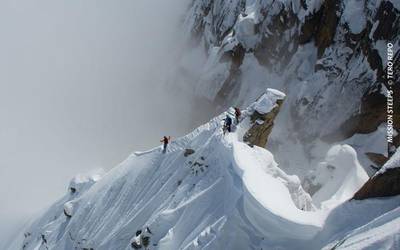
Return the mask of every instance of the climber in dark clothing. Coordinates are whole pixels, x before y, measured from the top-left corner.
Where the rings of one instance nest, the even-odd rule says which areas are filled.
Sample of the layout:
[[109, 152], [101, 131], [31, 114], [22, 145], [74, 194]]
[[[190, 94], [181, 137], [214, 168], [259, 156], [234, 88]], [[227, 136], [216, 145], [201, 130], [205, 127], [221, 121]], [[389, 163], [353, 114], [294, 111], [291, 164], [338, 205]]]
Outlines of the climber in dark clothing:
[[230, 134], [231, 131], [232, 119], [228, 114], [225, 119], [224, 128], [224, 135], [227, 130]]
[[237, 107], [234, 108], [235, 110], [236, 123], [239, 124], [241, 115], [241, 110]]
[[163, 142], [163, 153], [166, 153], [167, 146], [171, 138], [169, 137], [171, 136], [166, 137], [165, 135], [160, 141], [161, 142]]

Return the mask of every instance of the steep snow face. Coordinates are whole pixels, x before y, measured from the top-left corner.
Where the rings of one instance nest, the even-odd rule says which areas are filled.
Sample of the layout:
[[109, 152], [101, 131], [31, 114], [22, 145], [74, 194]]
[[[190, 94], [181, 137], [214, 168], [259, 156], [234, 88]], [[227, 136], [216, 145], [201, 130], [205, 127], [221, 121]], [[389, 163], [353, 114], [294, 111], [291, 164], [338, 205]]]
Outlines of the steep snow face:
[[315, 244], [316, 248], [325, 250], [332, 249], [397, 249], [400, 243], [399, 232], [399, 212], [400, 196], [389, 198], [369, 199], [361, 202], [352, 200], [339, 206], [332, 211], [325, 222], [323, 230], [316, 236]]
[[353, 34], [357, 34], [361, 33], [364, 29], [366, 25], [366, 18], [364, 12], [364, 1], [360, 0], [349, 0], [344, 10], [343, 15], [343, 21], [349, 26], [350, 30]]
[[400, 209], [399, 207], [382, 215], [368, 223], [360, 227], [353, 230], [349, 233], [342, 239], [329, 244], [323, 248], [324, 250], [335, 249], [388, 249], [386, 250], [394, 249], [398, 249], [400, 246], [400, 239], [399, 235], [400, 229]]
[[[240, 140], [242, 132], [248, 129], [249, 109], [243, 111], [244, 120], [235, 126], [235, 132], [224, 135], [221, 126], [224, 118], [232, 113], [224, 113], [189, 134], [170, 143], [166, 153], [162, 153], [161, 146], [145, 152], [135, 152], [123, 162], [100, 179], [99, 176], [79, 176], [71, 182], [69, 193], [51, 207], [39, 218], [11, 245], [10, 249], [58, 249], [130, 249], [137, 230], [149, 227], [151, 231], [151, 249], [258, 249], [268, 247], [285, 247], [312, 239], [321, 228], [326, 212], [314, 211], [310, 196], [301, 188], [299, 177], [288, 175], [278, 167], [271, 153], [264, 148], [248, 146]], [[274, 102], [264, 102], [257, 104], [259, 108], [270, 109]], [[266, 96], [273, 96], [280, 92], [268, 90]], [[73, 193], [71, 188], [76, 188]]]

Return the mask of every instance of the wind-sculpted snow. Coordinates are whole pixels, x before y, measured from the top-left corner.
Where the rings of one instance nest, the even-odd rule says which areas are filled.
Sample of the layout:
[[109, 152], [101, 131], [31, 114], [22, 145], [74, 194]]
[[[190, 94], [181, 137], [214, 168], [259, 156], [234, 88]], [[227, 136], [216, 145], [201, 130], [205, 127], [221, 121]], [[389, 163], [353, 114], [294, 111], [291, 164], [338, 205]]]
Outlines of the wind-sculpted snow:
[[[82, 249], [128, 250], [136, 239], [135, 232], [149, 227], [150, 242], [149, 249], [171, 250], [182, 249], [236, 250], [257, 249], [320, 249], [325, 246], [339, 245], [344, 247], [360, 237], [367, 245], [368, 235], [398, 224], [397, 220], [389, 221], [397, 212], [389, 212], [398, 206], [398, 196], [390, 199], [346, 202], [345, 198], [364, 180], [365, 174], [358, 163], [354, 149], [347, 145], [332, 147], [326, 158], [326, 163], [339, 168], [339, 174], [319, 190], [325, 194], [330, 206], [323, 206], [321, 210], [313, 205], [310, 195], [304, 191], [298, 176], [286, 174], [275, 161], [273, 155], [264, 148], [248, 145], [241, 140], [250, 126], [250, 116], [256, 108], [266, 111], [271, 110], [277, 100], [284, 97], [283, 93], [267, 88], [267, 93], [241, 113], [243, 119], [233, 125], [233, 132], [224, 134], [221, 127], [226, 116], [234, 116], [232, 108], [186, 135], [171, 142], [164, 154], [161, 146], [147, 151], [133, 153], [122, 163], [103, 176], [79, 175], [71, 181], [67, 194], [36, 219], [12, 244], [8, 249], [55, 249], [59, 250]], [[380, 233], [380, 238], [374, 241], [377, 245], [388, 240], [392, 245], [399, 243], [394, 237], [394, 230], [386, 233]], [[370, 221], [380, 216], [384, 216], [375, 222]], [[344, 180], [341, 185], [337, 178]], [[343, 239], [349, 240], [343, 245]]]
[[353, 197], [354, 193], [359, 190], [368, 179], [368, 175], [367, 174], [358, 161], [356, 151], [348, 145], [336, 145], [328, 151], [325, 161], [320, 163], [316, 170], [314, 181], [315, 185], [319, 185], [323, 186], [313, 195], [313, 200], [316, 205], [326, 207], [333, 207], [346, 201]]
[[[147, 226], [152, 230], [151, 249], [257, 249], [273, 244], [310, 240], [321, 229], [323, 214], [319, 211], [313, 211], [310, 197], [302, 188], [298, 177], [285, 174], [275, 162], [272, 154], [265, 149], [256, 146], [250, 147], [239, 139], [247, 128], [250, 110], [243, 110], [244, 120], [234, 128], [236, 132], [224, 135], [221, 127], [223, 120], [230, 112], [222, 114], [189, 134], [170, 143], [167, 151], [164, 155], [160, 147], [144, 152], [135, 152], [123, 162], [101, 178], [75, 178], [71, 185], [87, 181], [93, 185], [86, 190], [78, 188], [74, 193], [70, 192], [51, 207], [25, 231], [24, 241], [16, 240], [10, 249], [21, 248], [23, 244], [25, 249], [131, 249], [130, 244], [137, 230]], [[191, 154], [185, 156], [186, 149], [191, 149]], [[275, 105], [271, 102], [264, 102], [265, 105]]]
[[312, 238], [321, 226], [322, 221], [318, 212], [301, 211], [294, 203], [288, 186], [292, 185], [301, 188], [300, 181], [297, 176], [289, 176], [279, 169], [276, 164], [271, 153], [264, 149], [256, 146], [251, 148], [241, 142], [233, 141], [233, 146], [235, 165], [239, 172], [243, 180], [244, 188], [244, 209], [248, 219], [263, 235], [272, 239], [281, 238], [304, 239], [308, 239]]

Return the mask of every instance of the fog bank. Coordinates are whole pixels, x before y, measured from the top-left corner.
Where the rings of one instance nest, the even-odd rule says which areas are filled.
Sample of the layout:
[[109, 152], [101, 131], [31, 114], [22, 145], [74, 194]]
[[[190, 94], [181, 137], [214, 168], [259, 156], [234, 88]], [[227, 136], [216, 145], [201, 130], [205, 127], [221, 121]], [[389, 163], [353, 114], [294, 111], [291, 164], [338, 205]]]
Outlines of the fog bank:
[[165, 134], [177, 137], [191, 129], [190, 110], [185, 104], [191, 97], [166, 93], [162, 88], [165, 83], [165, 75], [174, 63], [174, 53], [179, 49], [176, 45], [181, 36], [179, 27], [186, 2], [179, 0], [120, 0], [116, 1], [96, 0], [43, 0], [37, 1], [7, 0], [0, 4], [0, 111], [0, 195], [1, 199], [0, 214], [0, 243], [5, 239], [30, 216], [64, 194], [70, 178], [78, 173], [97, 168], [108, 169], [117, 164], [135, 150], [140, 150], [158, 145], [160, 137]]

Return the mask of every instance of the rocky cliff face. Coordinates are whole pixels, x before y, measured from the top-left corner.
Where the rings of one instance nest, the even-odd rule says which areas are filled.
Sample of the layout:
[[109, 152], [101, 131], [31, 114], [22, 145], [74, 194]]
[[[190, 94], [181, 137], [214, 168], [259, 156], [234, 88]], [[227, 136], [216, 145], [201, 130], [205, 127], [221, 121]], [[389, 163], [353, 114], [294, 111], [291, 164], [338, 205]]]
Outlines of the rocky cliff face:
[[[387, 87], [385, 80], [386, 42], [398, 43], [400, 27], [399, 12], [391, 1], [340, 1], [336, 0], [316, 1], [247, 1], [241, 0], [227, 1], [198, 0], [194, 1], [186, 20], [188, 30], [204, 49], [210, 54], [209, 50], [217, 48], [218, 52], [217, 64], [221, 63], [228, 64], [222, 76], [209, 79], [208, 85], [217, 85], [217, 90], [207, 97], [219, 102], [230, 102], [244, 86], [243, 77], [246, 57], [254, 57], [255, 63], [267, 69], [272, 73], [283, 74], [276, 84], [283, 89], [290, 89], [295, 85], [301, 85], [306, 93], [297, 96], [292, 114], [303, 127], [321, 120], [333, 122], [320, 131], [304, 131], [306, 135], [330, 135], [331, 140], [346, 138], [357, 132], [367, 133], [374, 130], [382, 122], [382, 118], [375, 109], [382, 111], [382, 105], [376, 108], [370, 107], [382, 102], [384, 97], [381, 93], [383, 86]], [[344, 108], [348, 110], [338, 122], [330, 118], [335, 108]], [[268, 74], [264, 74], [265, 85], [271, 85]], [[315, 119], [301, 119], [304, 113]], [[364, 124], [366, 120], [370, 121], [368, 125]], [[345, 132], [338, 135], [340, 129]]]
[[391, 169], [381, 174], [374, 176], [370, 179], [365, 184], [354, 196], [354, 199], [361, 200], [369, 198], [386, 197], [391, 196], [400, 195], [400, 167]]
[[[215, 0], [194, 0], [187, 15], [185, 24], [192, 41], [192, 48], [199, 53], [205, 54], [204, 64], [196, 64], [196, 69], [200, 67], [200, 72], [194, 79], [193, 89], [198, 96], [202, 96], [214, 102], [220, 107], [232, 105], [247, 105], [246, 100], [253, 100], [265, 87], [273, 87], [288, 94], [280, 116], [284, 116], [278, 126], [286, 128], [281, 130], [291, 134], [292, 144], [298, 143], [306, 146], [302, 150], [309, 154], [317, 137], [327, 143], [337, 143], [358, 134], [371, 134], [385, 121], [387, 81], [385, 77], [387, 70], [387, 43], [392, 43], [394, 52], [394, 65], [399, 65], [400, 12], [398, 1], [346, 0], [256, 0], [252, 1], [238, 0], [229, 1]], [[285, 145], [287, 138], [280, 140], [276, 138], [284, 138], [280, 131], [274, 130], [269, 144]], [[380, 168], [362, 152], [358, 152], [367, 164]], [[399, 83], [395, 88], [395, 96], [399, 93]], [[279, 162], [280, 152], [274, 152]], [[190, 67], [184, 66], [185, 70], [191, 71]], [[369, 152], [388, 156], [379, 152]]]
[[359, 191], [354, 195], [353, 199], [360, 200], [368, 199], [369, 198], [384, 197], [400, 195], [400, 150], [398, 150], [377, 173], [367, 181]]

